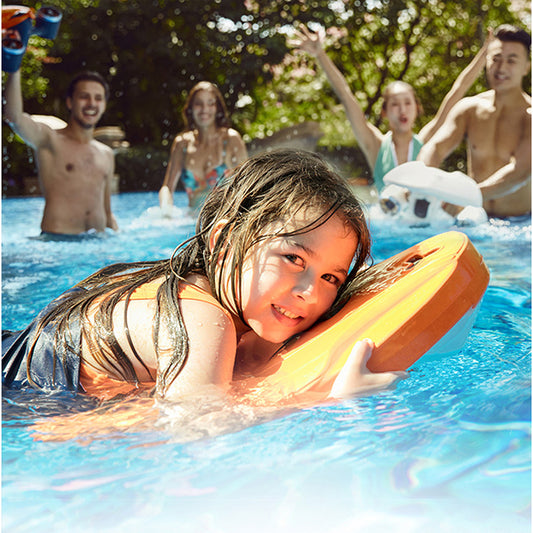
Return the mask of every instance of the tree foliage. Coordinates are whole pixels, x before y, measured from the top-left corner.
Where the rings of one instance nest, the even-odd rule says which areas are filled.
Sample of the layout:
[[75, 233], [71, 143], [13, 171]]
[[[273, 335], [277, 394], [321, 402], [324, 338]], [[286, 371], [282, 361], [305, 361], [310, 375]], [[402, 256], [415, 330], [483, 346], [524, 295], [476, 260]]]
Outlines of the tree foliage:
[[[396, 1], [357, 0], [348, 2], [332, 2], [324, 0], [314, 0], [312, 13], [299, 13], [299, 20], [308, 24], [319, 23], [326, 31], [327, 52], [342, 72], [371, 122], [380, 126], [382, 121], [380, 114], [384, 89], [391, 81], [402, 80], [413, 85], [425, 109], [420, 126], [432, 118], [455, 79], [474, 57], [483, 43], [488, 27], [495, 27], [504, 22], [520, 24], [519, 16], [511, 11], [508, 2], [467, 1], [460, 4], [436, 0]], [[279, 101], [279, 114], [289, 111], [291, 117], [283, 116], [288, 123], [306, 118], [321, 121], [327, 134], [325, 140], [327, 144], [354, 144], [354, 139], [342, 109], [323, 73], [310, 56], [293, 54], [285, 58], [283, 65], [273, 67], [277, 72], [273, 82], [265, 87], [258, 87], [256, 93], [263, 97], [255, 100], [259, 105], [251, 129], [251, 135], [264, 131], [267, 116]], [[472, 86], [471, 93], [487, 89], [483, 76]]]
[[[321, 143], [330, 146], [356, 144], [337, 99], [312, 58], [296, 52], [287, 45], [286, 36], [297, 23], [319, 24], [327, 31], [327, 52], [343, 72], [371, 121], [380, 126], [380, 107], [383, 90], [390, 81], [401, 79], [414, 85], [426, 111], [426, 120], [432, 117], [455, 78], [479, 50], [488, 27], [505, 22], [523, 25], [529, 15], [527, 2], [519, 14], [511, 10], [511, 0], [469, 0], [459, 3], [435, 0], [298, 0], [291, 2], [279, 0], [57, 0], [52, 3], [64, 11], [60, 31], [53, 44], [33, 36], [23, 62], [23, 90], [26, 109], [31, 113], [52, 114], [65, 118], [64, 92], [72, 76], [83, 69], [97, 70], [107, 78], [111, 87], [111, 98], [101, 125], [118, 125], [125, 130], [127, 140], [133, 145], [146, 145], [158, 150], [168, 149], [175, 134], [183, 127], [181, 110], [188, 92], [197, 81], [208, 80], [220, 86], [236, 127], [248, 141], [304, 120], [319, 120], [326, 135]], [[12, 163], [19, 158], [27, 158], [27, 151], [4, 127], [4, 163], [8, 159], [7, 172], [16, 170]], [[481, 78], [471, 90], [478, 91], [486, 88]], [[40, 7], [40, 2], [27, 2], [33, 7]]]

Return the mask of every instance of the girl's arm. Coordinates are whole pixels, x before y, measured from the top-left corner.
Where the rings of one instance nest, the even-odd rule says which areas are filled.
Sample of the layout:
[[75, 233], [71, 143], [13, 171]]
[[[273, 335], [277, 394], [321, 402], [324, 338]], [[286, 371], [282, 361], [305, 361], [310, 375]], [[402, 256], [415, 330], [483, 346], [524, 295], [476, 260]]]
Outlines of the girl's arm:
[[364, 153], [369, 165], [373, 170], [383, 138], [381, 131], [366, 120], [363, 110], [351, 91], [343, 75], [326, 53], [323, 48], [320, 36], [309, 31], [305, 26], [301, 25], [300, 30], [295, 32], [297, 39], [293, 44], [315, 57], [324, 71], [331, 85], [344, 107], [356, 139]]
[[[169, 400], [179, 400], [191, 395], [197, 395], [201, 389], [217, 391], [222, 395], [227, 391], [232, 379], [237, 344], [235, 327], [232, 319], [219, 308], [209, 303], [192, 300], [180, 300], [183, 318], [189, 339], [189, 354], [185, 365], [176, 379], [170, 384], [165, 392], [165, 398]], [[158, 364], [159, 371], [164, 368], [168, 362], [164, 357], [160, 357]]]
[[173, 192], [175, 191], [180, 174], [184, 165], [184, 154], [183, 145], [186, 141], [181, 134], [174, 139], [168, 164], [163, 184], [159, 192], [159, 198], [160, 206], [164, 214], [170, 215], [173, 204]]
[[333, 398], [341, 399], [351, 397], [358, 394], [365, 394], [389, 387], [396, 381], [406, 377], [408, 373], [400, 371], [373, 373], [366, 366], [375, 344], [368, 339], [356, 343], [347, 361], [335, 381], [329, 396]]
[[463, 97], [482, 71], [485, 64], [487, 50], [490, 43], [493, 39], [492, 29], [489, 29], [488, 35], [482, 47], [468, 66], [458, 76], [449, 92], [445, 96], [434, 118], [427, 124], [422, 129], [419, 133], [419, 135], [424, 143], [428, 142], [444, 122], [448, 114], [455, 104]]
[[[173, 382], [167, 383], [164, 398], [171, 400], [180, 400], [192, 395], [197, 395], [204, 390], [219, 391], [222, 396], [232, 379], [236, 350], [236, 332], [233, 320], [223, 309], [208, 302], [190, 299], [180, 299], [179, 304], [189, 343], [188, 356], [183, 367]], [[125, 318], [125, 300], [119, 301], [113, 311], [113, 331], [119, 345], [131, 362], [140, 381], [159, 381], [162, 374], [171, 362], [174, 352], [168, 325], [165, 320], [161, 320], [159, 329], [157, 354], [154, 342], [154, 323], [158, 305], [155, 297], [149, 297], [130, 300], [127, 307], [127, 322]], [[90, 354], [84, 353], [84, 358], [90, 361]], [[89, 318], [94, 311], [90, 309]]]

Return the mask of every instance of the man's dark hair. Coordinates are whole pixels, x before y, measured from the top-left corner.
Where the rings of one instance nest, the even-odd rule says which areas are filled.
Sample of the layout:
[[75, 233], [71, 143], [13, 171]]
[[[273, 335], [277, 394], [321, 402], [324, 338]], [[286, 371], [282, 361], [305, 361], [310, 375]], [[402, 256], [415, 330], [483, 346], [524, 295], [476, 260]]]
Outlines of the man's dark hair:
[[102, 85], [104, 89], [105, 93], [105, 98], [107, 102], [109, 98], [109, 86], [103, 76], [96, 72], [92, 71], [85, 71], [78, 74], [73, 78], [68, 87], [66, 96], [72, 98], [76, 87], [77, 83], [83, 81], [94, 81]]
[[496, 38], [503, 42], [517, 42], [523, 44], [529, 55], [531, 46], [531, 37], [529, 33], [523, 29], [517, 27], [509, 24], [503, 24], [496, 28], [494, 35]]

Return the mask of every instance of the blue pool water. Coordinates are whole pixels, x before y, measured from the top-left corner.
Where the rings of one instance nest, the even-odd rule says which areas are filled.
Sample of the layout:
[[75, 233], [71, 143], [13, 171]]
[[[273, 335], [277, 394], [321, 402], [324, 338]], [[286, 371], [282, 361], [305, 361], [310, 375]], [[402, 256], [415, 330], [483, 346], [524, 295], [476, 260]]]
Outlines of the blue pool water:
[[[211, 406], [197, 406], [194, 416], [184, 416], [185, 405], [168, 407], [158, 418], [134, 424], [128, 431], [86, 432], [83, 440], [36, 441], [31, 424], [62, 413], [69, 414], [92, 407], [80, 397], [11, 393], [3, 401], [2, 462], [2, 530], [6, 532], [121, 532], [172, 531], [187, 533], [293, 532], [378, 533], [384, 532], [523, 533], [530, 531], [531, 309], [531, 222], [493, 221], [466, 231], [490, 267], [491, 281], [472, 331], [462, 351], [443, 360], [420, 360], [405, 379], [393, 390], [332, 405], [323, 405], [274, 416], [243, 408], [209, 414]], [[164, 222], [150, 217], [146, 210], [157, 203], [157, 193], [133, 193], [114, 196], [113, 207], [122, 231], [118, 234], [76, 242], [44, 242], [30, 238], [38, 235], [43, 202], [40, 198], [4, 200], [2, 208], [3, 270], [2, 328], [20, 329], [51, 299], [100, 267], [113, 262], [167, 258], [177, 244], [193, 231], [194, 221], [186, 215], [186, 196], [177, 194], [183, 219]], [[378, 217], [372, 221], [375, 260], [381, 260], [434, 234], [434, 229], [402, 229]]]

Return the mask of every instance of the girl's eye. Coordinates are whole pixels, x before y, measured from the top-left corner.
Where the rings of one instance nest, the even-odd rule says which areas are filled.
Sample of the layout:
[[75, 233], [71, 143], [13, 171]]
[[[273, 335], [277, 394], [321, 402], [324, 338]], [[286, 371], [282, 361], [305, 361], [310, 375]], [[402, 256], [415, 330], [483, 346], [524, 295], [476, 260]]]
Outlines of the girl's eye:
[[339, 286], [341, 283], [338, 277], [332, 274], [326, 274], [321, 277], [328, 282], [333, 284], [337, 286]]
[[286, 254], [285, 257], [292, 263], [298, 266], [304, 266], [304, 262], [302, 258], [299, 256], [295, 254]]

